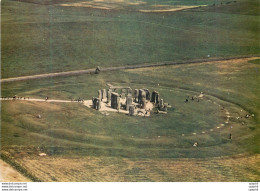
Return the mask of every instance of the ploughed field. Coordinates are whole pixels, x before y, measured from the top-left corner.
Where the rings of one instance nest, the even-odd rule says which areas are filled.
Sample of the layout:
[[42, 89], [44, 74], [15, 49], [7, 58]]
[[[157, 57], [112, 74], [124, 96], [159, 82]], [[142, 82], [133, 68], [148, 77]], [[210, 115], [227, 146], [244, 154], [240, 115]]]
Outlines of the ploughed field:
[[[172, 105], [167, 114], [160, 114], [152, 113], [150, 117], [131, 117], [125, 114], [112, 112], [107, 115], [76, 102], [62, 103], [37, 102], [20, 100], [14, 100], [2, 101], [2, 110], [1, 114], [2, 124], [1, 154], [4, 159], [33, 180], [44, 181], [255, 181], [259, 180], [259, 109], [260, 103], [259, 96], [259, 57], [255, 58], [162, 67], [125, 70], [73, 77], [46, 79], [30, 81], [6, 83], [2, 84], [2, 96], [9, 97], [16, 95], [22, 97], [43, 98], [47, 96], [51, 99], [73, 100], [78, 98], [89, 99], [97, 95], [97, 90], [107, 88], [106, 84], [121, 85], [158, 91], [160, 95], [165, 101]], [[204, 98], [198, 102], [190, 100], [185, 104], [186, 97], [197, 96], [204, 91]], [[199, 143], [196, 147], [192, 146], [195, 142]], [[47, 156], [38, 156], [44, 152]], [[228, 139], [231, 132], [232, 140]]]

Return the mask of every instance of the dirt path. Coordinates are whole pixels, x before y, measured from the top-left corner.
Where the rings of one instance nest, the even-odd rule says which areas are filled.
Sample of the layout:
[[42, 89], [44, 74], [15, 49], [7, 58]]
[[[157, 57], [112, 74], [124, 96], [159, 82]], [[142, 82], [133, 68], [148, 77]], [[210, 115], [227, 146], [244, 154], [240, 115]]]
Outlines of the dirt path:
[[26, 101], [41, 102], [48, 102], [63, 103], [68, 103], [75, 102], [77, 101], [62, 100], [49, 99], [46, 101], [45, 99], [41, 99], [29, 98], [30, 99], [26, 98], [27, 99], [21, 98], [22, 99], [15, 98], [17, 99], [9, 98], [0, 98], [1, 101], [9, 101], [7, 100], [11, 101], [11, 100]]
[[31, 182], [31, 180], [25, 177], [12, 167], [8, 164], [2, 160], [0, 160], [0, 182]]
[[[259, 58], [259, 56], [257, 55], [253, 55], [249, 56], [243, 56], [224, 58], [217, 58], [199, 59], [187, 61], [173, 62], [169, 61], [156, 63], [147, 63], [139, 65], [131, 66], [123, 66], [115, 67], [101, 68], [101, 72], [114, 71], [118, 70], [135, 69], [151, 67], [157, 67], [171, 65], [190, 64], [194, 64], [198, 63], [209, 62], [233, 60], [249, 58], [255, 58], [253, 57]], [[27, 80], [37, 79], [54, 77], [63, 76], [70, 76], [84, 74], [93, 74], [95, 73], [95, 69], [88, 69], [84, 70], [80, 70], [63, 72], [62, 72], [43, 74], [33, 75], [27, 76], [15, 77], [11, 78], [1, 79], [1, 83], [2, 83]]]

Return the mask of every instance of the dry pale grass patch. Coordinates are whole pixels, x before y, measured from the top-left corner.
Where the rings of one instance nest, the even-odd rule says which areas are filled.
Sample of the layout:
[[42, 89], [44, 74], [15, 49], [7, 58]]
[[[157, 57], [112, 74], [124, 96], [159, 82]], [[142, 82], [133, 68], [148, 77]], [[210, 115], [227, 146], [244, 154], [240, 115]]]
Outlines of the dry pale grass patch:
[[[253, 57], [251, 58], [245, 58], [235, 59], [220, 61], [212, 61], [199, 63], [189, 64], [188, 67], [193, 67], [210, 64], [210, 65], [214, 64], [215, 65], [222, 71], [222, 70], [226, 70], [233, 71], [234, 69], [237, 70], [241, 71], [243, 68], [248, 67], [255, 67], [251, 64], [244, 64], [251, 60], [259, 59], [260, 57]], [[126, 71], [133, 73], [142, 73], [143, 75], [148, 74], [148, 75], [152, 74], [148, 72], [152, 72], [156, 71], [156, 73], [161, 72], [165, 72], [170, 69], [179, 68], [183, 68], [183, 65], [173, 65], [171, 66], [161, 66], [160, 69], [162, 70], [157, 70], [158, 67], [139, 68], [137, 69], [129, 69]]]
[[194, 6], [183, 6], [185, 5], [179, 6], [168, 6], [160, 5], [156, 5], [156, 8], [161, 8], [159, 9], [153, 9], [139, 10], [140, 12], [149, 13], [157, 13], [168, 12], [172, 12], [184, 10], [196, 8], [203, 6], [207, 6], [206, 5]]
[[8, 164], [5, 162], [1, 160], [0, 161], [0, 181], [3, 182], [30, 182], [30, 179], [29, 179], [25, 177], [12, 167]]
[[147, 3], [142, 1], [137, 1], [115, 0], [91, 0], [93, 1], [84, 2], [70, 3], [66, 3], [60, 4], [57, 6], [74, 7], [81, 7], [97, 9], [111, 10], [112, 9], [119, 9], [123, 7], [121, 6], [127, 6], [131, 5], [134, 6], [145, 4]]
[[231, 61], [231, 60], [224, 61], [218, 62], [216, 62], [216, 66], [219, 70], [218, 69], [217, 74], [225, 75], [228, 74], [234, 74], [243, 71], [245, 69], [256, 67], [252, 64], [247, 62], [251, 60], [259, 59], [259, 57], [253, 57], [253, 58], [235, 59]]
[[[114, 9], [121, 9], [125, 6], [136, 6], [143, 5], [147, 4], [147, 3], [143, 1], [123, 0], [91, 0], [93, 1], [84, 2], [68, 3], [64, 3], [57, 5], [59, 6], [72, 7], [81, 7], [97, 9], [109, 10]], [[154, 13], [171, 12], [184, 10], [188, 9], [197, 8], [203, 6], [207, 6], [205, 5], [194, 6], [176, 5], [150, 5], [152, 6], [148, 6], [144, 9], [139, 9], [137, 6], [137, 11], [145, 13]]]

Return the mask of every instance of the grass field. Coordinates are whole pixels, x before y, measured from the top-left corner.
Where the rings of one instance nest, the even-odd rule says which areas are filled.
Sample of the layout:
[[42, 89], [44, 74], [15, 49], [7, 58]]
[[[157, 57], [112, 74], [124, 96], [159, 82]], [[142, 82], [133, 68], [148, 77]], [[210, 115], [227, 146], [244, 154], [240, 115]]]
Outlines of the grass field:
[[[2, 50], [2, 66], [1, 70], [2, 78], [60, 71], [92, 68], [98, 65], [102, 67], [140, 64], [146, 62], [174, 61], [197, 58], [216, 57], [255, 54], [259, 53], [259, 21], [258, 2], [249, 0], [227, 1], [216, 2], [212, 1], [169, 1], [162, 3], [158, 1], [145, 1], [146, 4], [126, 6], [122, 3], [109, 3], [120, 7], [109, 10], [97, 9], [82, 7], [61, 6], [59, 4], [72, 1], [46, 1], [28, 0], [18, 1], [2, 0], [1, 20]], [[189, 6], [208, 5], [208, 6], [176, 12], [150, 13], [143, 13], [137, 10], [144, 9], [152, 10], [154, 6]]]
[[[160, 115], [152, 114], [151, 118], [133, 117], [118, 113], [112, 113], [108, 116], [103, 115], [99, 112], [88, 108], [78, 103], [41, 103], [21, 101], [8, 101], [2, 102], [2, 134], [6, 136], [2, 137], [2, 154], [27, 169], [31, 176], [43, 181], [255, 181], [259, 180], [259, 117], [259, 91], [258, 82], [259, 58], [248, 59], [164, 67], [128, 70], [121, 72], [102, 73], [98, 75], [84, 75], [76, 77], [59, 78], [2, 84], [2, 96], [11, 96], [15, 93], [19, 96], [43, 98], [47, 96], [53, 99], [74, 99], [78, 97], [89, 99], [97, 94], [97, 88], [106, 88], [106, 83], [130, 86], [134, 88], [146, 87], [150, 89], [158, 90], [163, 98], [173, 106], [166, 115]], [[187, 96], [198, 95], [201, 91], [205, 92], [205, 98], [199, 102], [183, 103]], [[48, 154], [46, 158], [38, 156], [38, 152], [44, 152]], [[231, 117], [226, 125], [227, 110]], [[245, 114], [254, 114], [255, 117], [245, 118]], [[192, 147], [194, 142], [199, 142], [199, 147]], [[229, 133], [232, 133], [233, 139], [228, 139]], [[194, 174], [190, 175], [190, 168], [194, 169]], [[36, 118], [39, 113], [43, 117], [40, 119]], [[65, 168], [63, 164], [68, 164]]]
[[[1, 101], [1, 158], [10, 164], [33, 181], [260, 181], [260, 142], [260, 118], [259, 55], [251, 58], [181, 65], [103, 72], [98, 75], [92, 74], [1, 83], [1, 97], [19, 96], [44, 99], [47, 95], [50, 99], [65, 100], [74, 100], [80, 97], [86, 100], [97, 95], [97, 90], [107, 88], [107, 83], [159, 91], [161, 97], [172, 106], [166, 115], [152, 113], [151, 118], [133, 117], [119, 113], [111, 113], [107, 116], [80, 103], [57, 103], [16, 100]], [[3, 78], [54, 72], [103, 67], [196, 59], [206, 58], [250, 55], [259, 54], [259, 2], [254, 0], [220, 1], [207, 0], [167, 1], [148, 0], [144, 1], [124, 0], [95, 1], [49, 0], [1, 0], [1, 74]], [[205, 95], [201, 102], [191, 101], [184, 103], [187, 96], [197, 96], [203, 91]], [[174, 8], [186, 8], [180, 11], [166, 11]], [[47, 153], [43, 158], [38, 154], [42, 152]], [[198, 147], [193, 147], [194, 142], [198, 142]], [[198, 6], [187, 10], [187, 6]], [[232, 140], [228, 139], [232, 132]]]

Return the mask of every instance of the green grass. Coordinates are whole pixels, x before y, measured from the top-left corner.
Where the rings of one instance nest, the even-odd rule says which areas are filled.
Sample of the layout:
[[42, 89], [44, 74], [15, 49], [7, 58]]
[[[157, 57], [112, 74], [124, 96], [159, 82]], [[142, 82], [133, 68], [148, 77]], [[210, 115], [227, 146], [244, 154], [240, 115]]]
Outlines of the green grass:
[[[1, 101], [1, 151], [14, 167], [36, 180], [51, 181], [166, 181], [259, 181], [259, 171], [255, 170], [260, 165], [255, 161], [259, 158], [260, 118], [259, 59], [248, 61], [234, 61], [161, 67], [109, 72], [102, 72], [98, 75], [85, 75], [44, 79], [6, 83], [1, 84], [1, 96], [5, 97], [20, 96], [38, 98], [62, 99], [71, 100], [79, 97], [87, 100], [97, 95], [97, 90], [107, 88], [107, 83], [159, 91], [161, 97], [173, 106], [166, 115], [157, 115], [153, 113], [150, 118], [134, 117], [118, 113], [112, 113], [108, 116], [77, 103], [43, 103], [15, 101]], [[91, 68], [97, 66], [106, 67], [120, 65], [133, 65], [146, 62], [172, 61], [188, 59], [212, 57], [235, 56], [255, 54], [259, 53], [259, 22], [258, 3], [254, 1], [221, 2], [205, 1], [169, 1], [161, 3], [173, 5], [180, 4], [191, 5], [202, 4], [217, 5], [179, 12], [154, 14], [141, 13], [128, 7], [118, 10], [107, 11], [95, 9], [64, 7], [54, 6], [60, 1], [40, 1], [30, 0], [23, 2], [6, 0], [2, 2], [2, 65], [1, 70], [3, 78], [23, 75]], [[199, 95], [202, 90], [206, 95], [203, 101], [184, 103], [187, 96]], [[219, 129], [215, 128], [226, 121], [226, 114], [222, 107], [229, 111], [231, 116], [229, 123]], [[47, 152], [47, 159], [39, 158], [38, 152]], [[148, 7], [160, 1], [148, 1]], [[227, 139], [230, 132], [234, 135], [232, 140]], [[245, 114], [255, 114], [247, 120]], [[190, 169], [195, 170], [195, 176], [191, 176]], [[193, 147], [194, 142], [199, 142], [199, 147]], [[118, 171], [118, 179], [113, 176]], [[61, 170], [59, 164], [65, 164]], [[38, 120], [39, 113], [42, 117]]]
[[[138, 12], [127, 9], [106, 11], [95, 9], [64, 7], [4, 0], [2, 4], [2, 21], [1, 25], [2, 33], [2, 66], [1, 70], [2, 78], [42, 73], [92, 68], [98, 65], [102, 67], [125, 65], [134, 65], [146, 62], [172, 61], [199, 58], [206, 58], [208, 54], [214, 57], [255, 54], [259, 53], [259, 16], [256, 8], [258, 4], [254, 1], [238, 1], [232, 4], [225, 4], [215, 7], [204, 7], [188, 11], [155, 14]], [[190, 5], [196, 1], [184, 1]], [[203, 1], [201, 3], [209, 3], [214, 1]], [[153, 6], [156, 2], [150, 2]], [[175, 4], [176, 0], [171, 2]], [[240, 12], [237, 10], [245, 10]]]
[[251, 63], [256, 64], [260, 64], [260, 59], [255, 59], [257, 60], [248, 61]]
[[[89, 99], [97, 94], [97, 89], [106, 88], [106, 83], [130, 86], [134, 88], [146, 87], [150, 89], [159, 91], [162, 98], [174, 107], [169, 109], [167, 116], [153, 114], [152, 118], [132, 117], [122, 114], [112, 113], [108, 116], [103, 115], [99, 112], [85, 107], [77, 103], [60, 104], [48, 103], [27, 103], [16, 101], [2, 102], [3, 132], [10, 134], [1, 141], [4, 146], [16, 144], [19, 139], [22, 143], [36, 146], [43, 145], [47, 147], [50, 153], [66, 155], [71, 152], [83, 155], [97, 156], [101, 155], [108, 156], [139, 157], [149, 158], [204, 157], [228, 155], [247, 152], [259, 153], [258, 145], [259, 131], [256, 125], [259, 121], [259, 103], [257, 83], [258, 79], [251, 75], [259, 65], [245, 62], [235, 63], [230, 62], [230, 68], [222, 68], [224, 64], [211, 64], [163, 67], [154, 69], [131, 70], [120, 72], [102, 73], [98, 75], [85, 75], [74, 77], [46, 79], [24, 82], [19, 82], [3, 84], [2, 91], [3, 96], [12, 96], [14, 93], [19, 96], [26, 96], [42, 98], [48, 96], [52, 99], [74, 99], [78, 97]], [[200, 91], [213, 96], [208, 96], [200, 102], [195, 102], [184, 103], [184, 99], [188, 96], [198, 95]], [[216, 127], [225, 122], [225, 112], [213, 101], [226, 108], [231, 114], [230, 123], [217, 131]], [[237, 115], [243, 117], [248, 113], [254, 113], [255, 117], [248, 119], [236, 119]], [[194, 153], [192, 146], [197, 140], [201, 146], [198, 152]], [[235, 138], [231, 143], [227, 138], [231, 131]], [[251, 81], [256, 81], [244, 86], [244, 81]], [[37, 114], [42, 114], [42, 119], [35, 118]], [[229, 74], [229, 70], [235, 70], [240, 70]], [[13, 130], [6, 128], [11, 125], [15, 130]], [[26, 133], [13, 134], [17, 131]], [[29, 144], [26, 137], [31, 137]], [[189, 73], [188, 77], [182, 73]], [[225, 76], [227, 72], [230, 80]], [[243, 121], [245, 126], [240, 126]], [[202, 131], [208, 132], [202, 135]], [[214, 132], [209, 131], [214, 128]], [[241, 108], [245, 111], [240, 112]], [[231, 125], [234, 129], [230, 130]]]
[[[38, 103], [15, 101], [3, 101], [1, 115], [2, 123], [1, 130], [3, 135], [1, 141], [2, 151], [9, 154], [15, 162], [43, 181], [168, 181], [234, 181], [259, 180], [258, 171], [252, 171], [258, 164], [254, 163], [254, 156], [259, 154], [259, 99], [258, 82], [245, 84], [243, 82], [253, 80], [258, 81], [258, 77], [252, 77], [253, 72], [260, 67], [255, 61], [246, 61], [222, 63], [164, 67], [130, 70], [119, 72], [101, 73], [97, 75], [83, 75], [75, 77], [44, 79], [24, 82], [4, 83], [2, 89], [2, 96], [11, 96], [15, 93], [19, 96], [26, 96], [42, 98], [48, 96], [52, 99], [68, 99], [80, 97], [88, 99], [97, 94], [97, 89], [105, 88], [107, 83], [130, 86], [134, 88], [145, 87], [159, 91], [161, 97], [173, 106], [166, 115], [159, 115], [153, 114], [150, 118], [132, 117], [122, 114], [112, 113], [108, 116], [77, 103]], [[214, 127], [225, 121], [225, 115], [221, 109], [212, 102], [220, 104], [228, 110], [231, 116], [229, 124], [218, 130]], [[194, 102], [184, 103], [186, 96], [197, 94], [201, 91], [205, 92], [206, 96], [200, 103]], [[203, 173], [198, 176], [186, 176], [189, 171], [186, 166], [197, 169], [203, 167]], [[160, 161], [170, 166], [174, 162], [174, 175], [161, 164], [153, 164]], [[60, 173], [58, 164], [60, 160], [66, 160], [66, 171]], [[233, 159], [237, 156], [248, 156], [249, 153], [252, 161], [241, 163], [240, 158]], [[45, 174], [37, 174], [39, 168], [35, 169], [34, 160], [41, 161], [41, 169]], [[248, 119], [243, 118], [237, 121], [236, 116], [244, 116], [248, 113], [254, 113], [255, 117]], [[48, 160], [38, 158], [39, 150], [48, 154]], [[82, 160], [88, 160], [102, 161], [102, 164], [97, 162], [86, 165]], [[228, 140], [228, 136], [231, 131], [233, 136], [232, 141]], [[196, 140], [200, 145], [196, 148], [192, 146]], [[118, 179], [112, 175], [115, 171], [119, 174]], [[82, 173], [74, 172], [75, 168], [80, 169]], [[111, 174], [110, 178], [106, 177], [106, 173]], [[42, 118], [37, 118], [37, 114], [41, 114]], [[74, 167], [75, 160], [79, 167]], [[179, 167], [183, 162], [188, 164]], [[183, 179], [182, 174], [189, 178]], [[213, 126], [214, 132], [209, 131]], [[226, 94], [227, 90], [233, 94]], [[182, 74], [188, 74], [192, 80], [187, 76]], [[197, 162], [193, 165], [195, 157]], [[104, 165], [109, 161], [109, 166]], [[197, 135], [191, 135], [194, 131]], [[214, 173], [214, 179], [210, 174]], [[205, 135], [200, 133], [206, 131]], [[62, 176], [66, 172], [67, 176]], [[57, 164], [53, 162], [57, 160]], [[124, 167], [120, 167], [124, 163]]]

